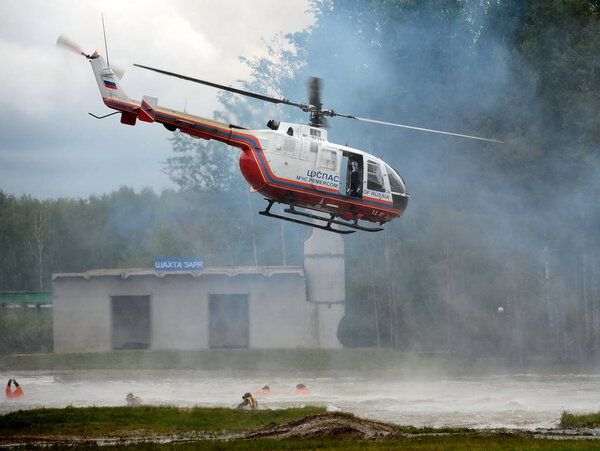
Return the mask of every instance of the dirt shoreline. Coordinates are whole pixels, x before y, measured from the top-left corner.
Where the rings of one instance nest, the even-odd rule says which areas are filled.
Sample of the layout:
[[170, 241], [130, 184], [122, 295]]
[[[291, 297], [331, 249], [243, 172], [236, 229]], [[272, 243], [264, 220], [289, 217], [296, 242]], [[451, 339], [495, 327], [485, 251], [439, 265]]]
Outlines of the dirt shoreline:
[[33, 445], [39, 446], [64, 445], [124, 445], [148, 442], [162, 444], [192, 442], [210, 440], [226, 441], [231, 440], [276, 439], [280, 440], [293, 439], [327, 439], [372, 441], [391, 440], [396, 438], [438, 435], [462, 435], [466, 436], [500, 434], [532, 438], [562, 440], [600, 440], [600, 429], [572, 430], [539, 430], [535, 431], [513, 430], [470, 430], [456, 433], [438, 432], [411, 434], [402, 431], [399, 426], [382, 422], [364, 419], [342, 412], [330, 412], [306, 416], [299, 420], [291, 420], [280, 424], [271, 423], [249, 432], [239, 433], [217, 432], [219, 433], [194, 432], [172, 435], [155, 435], [146, 430], [120, 432], [116, 431], [114, 436], [89, 436], [17, 435], [0, 437], [0, 447], [11, 447]]

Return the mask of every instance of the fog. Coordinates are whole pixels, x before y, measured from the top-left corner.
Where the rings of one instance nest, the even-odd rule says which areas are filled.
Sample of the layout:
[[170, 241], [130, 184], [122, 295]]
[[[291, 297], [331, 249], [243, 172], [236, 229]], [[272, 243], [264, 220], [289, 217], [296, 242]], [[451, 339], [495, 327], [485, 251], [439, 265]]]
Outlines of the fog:
[[[503, 354], [525, 362], [541, 352], [568, 359], [577, 354], [586, 364], [597, 359], [599, 291], [589, 277], [596, 277], [598, 236], [594, 223], [598, 221], [598, 141], [591, 118], [598, 118], [592, 95], [585, 91], [595, 72], [583, 69], [577, 50], [559, 38], [568, 28], [572, 41], [598, 48], [595, 22], [536, 23], [531, 17], [545, 17], [551, 5], [536, 7], [529, 3], [467, 1], [442, 7], [426, 2], [415, 8], [402, 4], [379, 9], [356, 3], [331, 2], [321, 13], [310, 35], [295, 35], [308, 51], [307, 61], [287, 87], [286, 98], [303, 98], [304, 81], [310, 74], [324, 78], [323, 103], [336, 111], [393, 122], [500, 139], [507, 143], [500, 145], [360, 123], [333, 117], [328, 139], [366, 150], [386, 160], [405, 178], [411, 198], [405, 216], [387, 225], [384, 234], [346, 238], [348, 272], [363, 283], [348, 293], [348, 310], [358, 323], [373, 315], [369, 300], [379, 309], [381, 342], [411, 349], [448, 350], [466, 354]], [[583, 92], [565, 80], [578, 78], [580, 73]], [[374, 319], [363, 327], [372, 335]], [[500, 305], [506, 310], [501, 317], [496, 311]]]

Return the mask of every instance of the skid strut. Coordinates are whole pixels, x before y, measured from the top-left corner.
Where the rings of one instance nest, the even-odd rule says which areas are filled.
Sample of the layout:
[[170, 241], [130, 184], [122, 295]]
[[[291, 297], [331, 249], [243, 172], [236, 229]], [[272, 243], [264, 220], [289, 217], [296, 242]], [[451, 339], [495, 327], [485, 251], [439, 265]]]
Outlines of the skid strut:
[[[382, 231], [384, 228], [372, 228], [361, 226], [355, 221], [352, 223], [337, 219], [335, 214], [330, 214], [329, 218], [314, 214], [296, 210], [293, 204], [289, 203], [289, 208], [284, 209], [284, 212], [295, 215], [306, 217], [317, 221], [321, 221], [323, 224], [315, 223], [278, 214], [272, 213], [270, 211], [275, 201], [267, 198], [268, 205], [266, 209], [258, 213], [262, 215], [275, 218], [295, 223], [309, 226], [331, 232], [342, 234], [351, 234], [358, 230], [362, 231], [373, 232]], [[342, 230], [333, 228], [331, 224], [334, 224], [355, 230]]]

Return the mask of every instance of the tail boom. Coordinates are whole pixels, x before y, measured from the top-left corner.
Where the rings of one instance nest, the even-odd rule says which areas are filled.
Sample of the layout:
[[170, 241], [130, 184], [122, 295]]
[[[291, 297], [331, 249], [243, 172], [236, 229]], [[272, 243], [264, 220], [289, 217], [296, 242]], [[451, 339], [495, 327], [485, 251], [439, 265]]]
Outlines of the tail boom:
[[214, 139], [245, 150], [248, 145], [239, 142], [233, 136], [235, 130], [240, 131], [240, 129], [231, 125], [167, 108], [159, 107], [157, 98], [149, 96], [144, 96], [141, 102], [130, 98], [121, 87], [118, 80], [113, 71], [102, 56], [96, 52], [90, 56], [86, 55], [91, 65], [104, 103], [107, 107], [121, 112], [121, 123], [128, 125], [135, 125], [138, 119], [145, 122], [157, 122], [163, 124], [168, 130], [173, 131], [178, 129], [182, 132], [194, 137], [208, 140]]

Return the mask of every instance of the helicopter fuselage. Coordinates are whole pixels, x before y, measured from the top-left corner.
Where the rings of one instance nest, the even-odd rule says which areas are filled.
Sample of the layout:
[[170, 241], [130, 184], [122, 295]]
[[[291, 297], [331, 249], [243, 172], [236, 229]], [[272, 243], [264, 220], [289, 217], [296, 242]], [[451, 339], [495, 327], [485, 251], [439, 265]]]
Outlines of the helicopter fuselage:
[[[275, 201], [304, 207], [333, 214], [346, 220], [364, 220], [383, 224], [402, 215], [406, 206], [407, 197], [404, 183], [397, 173], [380, 159], [359, 150], [328, 142], [326, 130], [298, 124], [280, 123], [276, 130], [266, 130], [244, 131], [243, 135], [248, 137], [251, 149], [242, 153], [240, 157], [240, 167], [243, 175], [253, 189]], [[392, 194], [391, 186], [395, 182], [399, 192]]]

